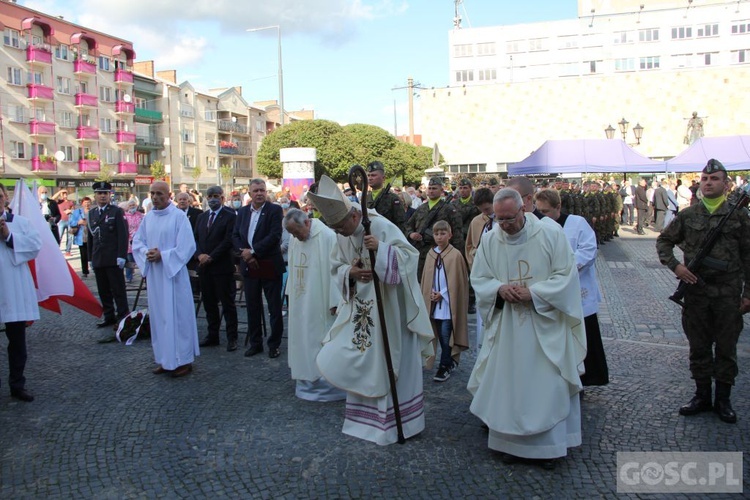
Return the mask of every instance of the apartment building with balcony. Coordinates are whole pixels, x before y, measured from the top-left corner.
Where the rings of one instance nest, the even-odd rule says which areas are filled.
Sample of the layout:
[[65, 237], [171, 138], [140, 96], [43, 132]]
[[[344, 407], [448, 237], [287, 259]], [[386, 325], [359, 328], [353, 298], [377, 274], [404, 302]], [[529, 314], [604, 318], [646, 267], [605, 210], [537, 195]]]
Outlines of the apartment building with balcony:
[[132, 107], [133, 85], [132, 67], [135, 54], [131, 42], [87, 28], [3, 0], [0, 4], [0, 26], [3, 30], [3, 40], [0, 46], [0, 65], [3, 77], [0, 81], [0, 96], [2, 151], [1, 174], [9, 184], [14, 178], [34, 176], [49, 185], [87, 188], [103, 169], [112, 171], [116, 184], [124, 189], [129, 187], [135, 174], [135, 139]]
[[449, 33], [449, 87], [424, 89], [420, 93], [422, 133], [425, 144], [438, 144], [452, 174], [503, 172], [509, 163], [520, 161], [548, 139], [606, 138], [604, 130], [625, 118], [631, 125], [625, 141], [635, 143], [631, 128], [638, 123], [644, 128], [638, 151], [654, 158], [670, 158], [683, 150], [687, 121], [695, 110], [704, 119], [706, 136], [750, 134], [750, 101], [743, 98], [750, 88], [750, 3], [718, 0], [654, 0], [647, 2], [632, 0], [603, 1], [579, 0], [578, 18], [559, 21], [453, 29]]

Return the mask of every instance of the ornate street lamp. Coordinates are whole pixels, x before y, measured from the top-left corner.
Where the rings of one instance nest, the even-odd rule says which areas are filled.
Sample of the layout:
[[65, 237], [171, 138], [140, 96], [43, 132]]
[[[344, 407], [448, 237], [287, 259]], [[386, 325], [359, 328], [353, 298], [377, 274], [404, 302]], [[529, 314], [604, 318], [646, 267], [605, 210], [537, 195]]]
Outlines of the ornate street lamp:
[[615, 131], [615, 130], [610, 123], [606, 129], [604, 129], [606, 136], [607, 139], [613, 139]]
[[635, 144], [640, 145], [640, 141], [642, 137], [643, 132], [643, 128], [638, 122], [637, 125], [633, 128], [633, 132], [635, 136], [637, 143]]
[[621, 121], [618, 123], [624, 142], [626, 139], [626, 135], [628, 130], [629, 122], [623, 117]]

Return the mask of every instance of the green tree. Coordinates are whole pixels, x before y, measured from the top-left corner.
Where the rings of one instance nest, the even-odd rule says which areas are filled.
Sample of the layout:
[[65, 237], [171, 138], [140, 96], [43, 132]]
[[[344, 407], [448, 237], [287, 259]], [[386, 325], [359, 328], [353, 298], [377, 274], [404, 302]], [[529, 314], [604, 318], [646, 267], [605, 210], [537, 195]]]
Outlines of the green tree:
[[195, 166], [191, 172], [191, 176], [194, 182], [194, 186], [196, 190], [198, 187], [198, 181], [202, 175], [203, 171], [202, 167], [198, 166]]
[[150, 165], [149, 169], [151, 174], [154, 178], [154, 180], [166, 180], [166, 170], [164, 165], [160, 160], [156, 160]]
[[101, 182], [111, 182], [114, 176], [116, 169], [113, 165], [106, 164], [101, 166], [100, 170], [97, 176], [94, 180]]

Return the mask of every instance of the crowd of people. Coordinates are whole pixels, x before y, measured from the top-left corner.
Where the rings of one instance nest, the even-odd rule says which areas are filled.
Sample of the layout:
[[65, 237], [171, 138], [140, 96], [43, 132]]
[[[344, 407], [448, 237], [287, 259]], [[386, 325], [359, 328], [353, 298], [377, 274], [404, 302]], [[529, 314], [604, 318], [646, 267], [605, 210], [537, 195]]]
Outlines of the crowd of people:
[[[535, 183], [527, 177], [483, 180], [476, 188], [468, 177], [459, 180], [449, 192], [442, 177], [432, 177], [423, 189], [386, 185], [385, 165], [376, 161], [368, 164], [366, 197], [359, 189], [345, 188], [324, 175], [295, 201], [284, 193], [273, 199], [261, 179], [252, 179], [245, 193], [212, 186], [202, 195], [183, 186], [174, 196], [165, 182], [154, 182], [146, 200], [129, 199], [121, 207], [111, 203], [112, 186], [106, 182], [94, 183], [94, 200], [85, 197], [77, 209], [62, 190], [52, 202], [44, 187], [39, 190], [40, 209], [52, 228], [61, 227], [70, 242], [80, 247], [83, 276], [93, 269], [104, 314], [97, 326], [108, 329], [100, 342], [115, 340], [111, 328], [129, 314], [126, 285], [138, 271], [146, 278], [155, 373], [181, 377], [190, 374], [201, 347], [219, 346], [222, 317], [225, 322], [227, 352], [238, 350], [236, 275], [241, 276], [248, 316], [248, 358], [266, 352], [271, 359], [281, 356], [284, 306], [288, 307], [288, 360], [298, 397], [312, 401], [346, 400], [343, 433], [385, 445], [416, 435], [424, 429], [423, 368], [435, 370], [433, 381], [444, 384], [460, 365], [462, 350], [479, 349], [467, 386], [473, 397], [470, 409], [487, 427], [489, 447], [502, 453], [504, 461], [533, 460], [547, 469], [581, 442], [581, 401], [585, 386], [608, 384], [609, 373], [597, 317], [600, 294], [595, 265], [598, 247], [618, 236], [621, 226], [634, 226], [637, 234], [650, 224], [659, 233], [658, 258], [690, 285], [685, 301], [683, 322], [690, 345], [690, 368], [697, 387], [695, 397], [679, 410], [683, 416], [714, 409], [725, 423], [737, 421], [728, 397], [737, 372], [736, 343], [750, 298], [750, 219], [744, 209], [736, 210], [714, 255], [714, 269], [688, 269], [686, 264], [702, 243], [703, 234], [728, 212], [731, 182], [724, 167], [713, 159], [690, 188], [667, 179], [637, 182], [575, 182]], [[28, 281], [23, 267], [33, 258], [36, 239], [20, 217], [0, 216], [0, 232], [19, 279]], [[17, 358], [26, 358], [18, 344], [26, 320], [38, 318], [38, 312], [0, 309]], [[11, 362], [11, 393], [23, 400], [34, 399], [24, 388], [20, 362]], [[208, 328], [200, 339], [193, 307], [195, 286], [199, 286]], [[477, 338], [468, 338], [468, 315], [476, 313]], [[685, 264], [674, 258], [675, 245], [685, 250]], [[266, 306], [271, 334], [264, 339]], [[711, 379], [716, 379], [716, 399], [711, 401]], [[197, 273], [197, 283], [191, 284], [190, 271]]]

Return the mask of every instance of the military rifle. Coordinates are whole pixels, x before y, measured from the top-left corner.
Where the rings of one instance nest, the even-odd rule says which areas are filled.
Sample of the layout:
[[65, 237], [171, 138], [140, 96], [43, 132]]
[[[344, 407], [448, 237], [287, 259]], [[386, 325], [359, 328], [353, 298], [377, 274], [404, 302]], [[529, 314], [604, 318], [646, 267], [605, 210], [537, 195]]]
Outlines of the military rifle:
[[[698, 276], [697, 271], [703, 265], [716, 260], [709, 257], [711, 251], [718, 240], [721, 233], [722, 228], [737, 209], [747, 206], [750, 201], [750, 184], [747, 184], [739, 190], [740, 195], [735, 202], [730, 204], [730, 209], [722, 218], [716, 226], [707, 233], [700, 247], [692, 259], [687, 265], [687, 269], [697, 277], [699, 285], [704, 286], [705, 282]], [[681, 280], [675, 292], [668, 298], [682, 307], [684, 307], [684, 297], [688, 287], [691, 284]]]

